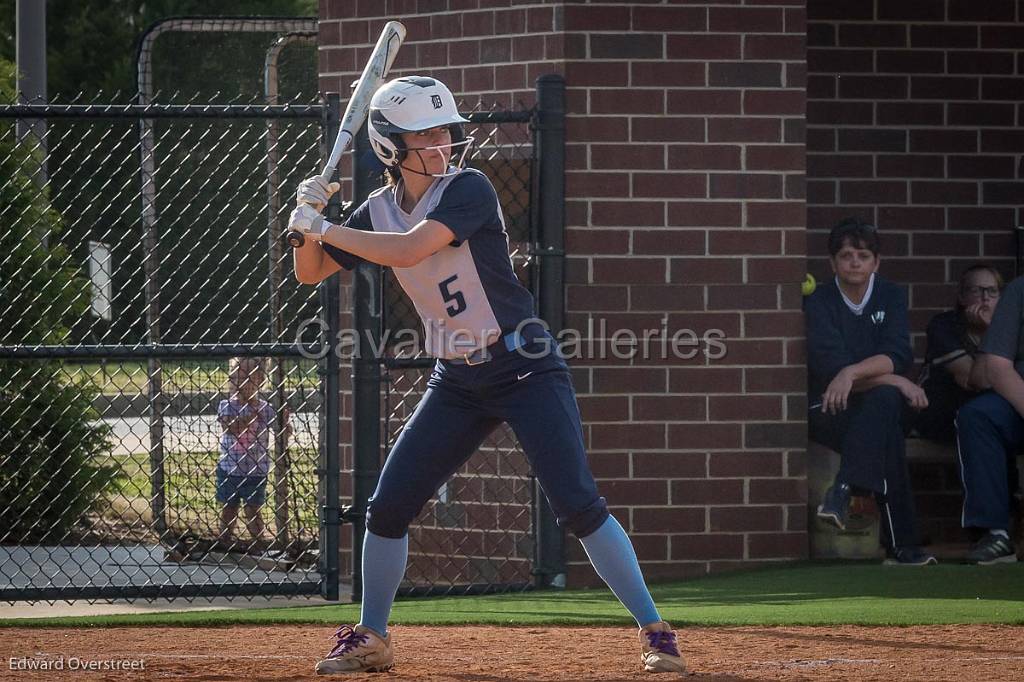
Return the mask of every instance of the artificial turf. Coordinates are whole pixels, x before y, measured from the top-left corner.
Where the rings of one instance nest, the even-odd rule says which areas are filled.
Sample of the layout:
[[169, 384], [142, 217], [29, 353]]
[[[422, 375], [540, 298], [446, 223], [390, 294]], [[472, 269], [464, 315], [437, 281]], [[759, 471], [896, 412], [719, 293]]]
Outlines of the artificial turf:
[[[872, 563], [805, 563], [709, 576], [684, 582], [656, 584], [651, 589], [663, 617], [675, 625], [737, 626], [742, 625], [928, 625], [966, 623], [1024, 624], [1024, 563], [983, 567], [949, 564], [925, 567], [887, 567]], [[393, 606], [392, 623], [403, 625], [630, 625], [631, 619], [607, 589], [532, 592], [486, 596], [401, 599]], [[248, 609], [242, 599], [238, 609], [82, 617], [23, 619], [0, 619], [0, 627], [57, 626], [181, 626], [351, 623], [358, 620], [359, 604]]]

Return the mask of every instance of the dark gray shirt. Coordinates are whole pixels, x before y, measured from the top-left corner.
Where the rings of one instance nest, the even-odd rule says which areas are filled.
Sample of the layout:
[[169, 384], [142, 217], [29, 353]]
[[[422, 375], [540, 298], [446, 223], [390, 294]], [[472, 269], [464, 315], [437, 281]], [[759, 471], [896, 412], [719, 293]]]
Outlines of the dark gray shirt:
[[1006, 286], [1002, 293], [993, 315], [992, 322], [984, 337], [980, 349], [983, 353], [996, 355], [1013, 361], [1017, 372], [1024, 377], [1024, 334], [1021, 329], [1024, 324], [1024, 277], [1019, 277]]

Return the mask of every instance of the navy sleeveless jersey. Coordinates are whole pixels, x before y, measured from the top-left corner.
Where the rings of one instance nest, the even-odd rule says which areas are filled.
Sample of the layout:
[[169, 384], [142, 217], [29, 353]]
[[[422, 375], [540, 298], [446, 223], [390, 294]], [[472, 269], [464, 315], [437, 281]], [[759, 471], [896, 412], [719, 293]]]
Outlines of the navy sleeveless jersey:
[[[424, 326], [426, 351], [436, 357], [449, 359], [458, 357], [496, 342], [502, 335], [515, 330], [519, 323], [534, 316], [533, 296], [521, 284], [513, 272], [506, 229], [496, 193], [488, 178], [476, 169], [465, 169], [454, 175], [436, 179], [410, 214], [399, 207], [403, 186], [378, 188], [345, 222], [346, 227], [384, 232], [406, 232], [425, 219], [435, 220], [447, 226], [455, 235], [455, 241], [410, 268], [392, 268], [397, 279], [414, 304]], [[360, 259], [324, 242], [324, 250], [345, 269], [352, 269]]]

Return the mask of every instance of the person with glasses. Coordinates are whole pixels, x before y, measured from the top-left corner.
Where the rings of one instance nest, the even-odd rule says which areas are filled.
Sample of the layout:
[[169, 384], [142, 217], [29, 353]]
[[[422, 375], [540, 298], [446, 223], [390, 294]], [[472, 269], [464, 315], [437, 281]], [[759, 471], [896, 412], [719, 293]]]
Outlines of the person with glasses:
[[835, 281], [817, 287], [805, 300], [810, 438], [840, 453], [840, 468], [816, 513], [819, 520], [845, 530], [852, 497], [873, 495], [878, 505], [887, 565], [922, 566], [937, 563], [935, 557], [920, 548], [907, 466], [903, 422], [906, 405], [919, 410], [928, 403], [923, 390], [904, 376], [912, 361], [905, 290], [878, 275], [880, 242], [876, 227], [850, 217], [833, 228], [827, 242]]
[[919, 381], [928, 399], [928, 405], [913, 421], [913, 425], [919, 435], [930, 440], [952, 444], [955, 440], [954, 420], [957, 409], [979, 393], [979, 387], [971, 383], [971, 376], [979, 346], [989, 326], [1004, 283], [1000, 272], [989, 264], [980, 263], [968, 268], [960, 275], [956, 308], [935, 315], [928, 323], [925, 360]]
[[1010, 536], [1012, 495], [1016, 487], [1015, 460], [1024, 443], [1024, 305], [1024, 277], [1019, 277], [1005, 287], [992, 314], [990, 324], [979, 347], [979, 355], [969, 376], [973, 385], [986, 390], [959, 409], [955, 420], [958, 454], [964, 494], [962, 521], [963, 527], [982, 535], [966, 556], [967, 562], [984, 565], [1017, 561], [1015, 546]]

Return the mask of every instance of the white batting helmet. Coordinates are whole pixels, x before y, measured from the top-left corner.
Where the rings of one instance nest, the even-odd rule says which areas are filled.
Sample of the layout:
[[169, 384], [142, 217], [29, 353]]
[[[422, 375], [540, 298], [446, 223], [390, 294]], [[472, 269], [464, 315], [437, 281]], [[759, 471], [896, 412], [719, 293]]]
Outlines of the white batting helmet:
[[[425, 130], [444, 125], [450, 126], [453, 147], [464, 144], [467, 149], [472, 140], [464, 135], [461, 124], [469, 122], [459, 114], [452, 92], [440, 80], [423, 76], [407, 76], [392, 80], [380, 87], [370, 102], [368, 133], [371, 146], [375, 154], [386, 167], [391, 168], [396, 166], [403, 160], [406, 150], [400, 134]], [[466, 150], [461, 153], [464, 160]]]

